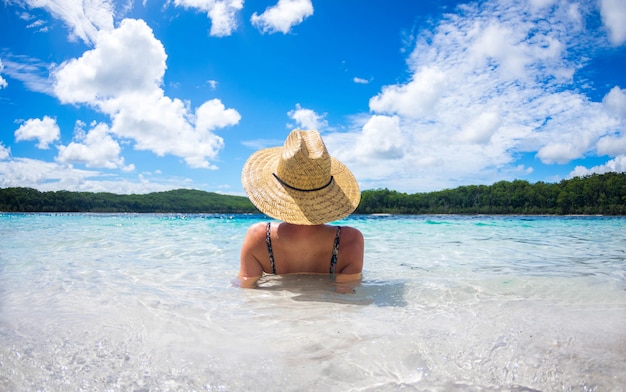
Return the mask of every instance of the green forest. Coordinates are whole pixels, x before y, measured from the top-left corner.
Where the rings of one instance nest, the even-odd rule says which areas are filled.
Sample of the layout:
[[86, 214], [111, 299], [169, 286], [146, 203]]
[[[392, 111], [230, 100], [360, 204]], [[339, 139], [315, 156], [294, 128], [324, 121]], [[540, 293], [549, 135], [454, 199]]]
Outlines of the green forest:
[[533, 184], [522, 180], [516, 180], [511, 182], [503, 181], [490, 185], [466, 186], [429, 193], [406, 194], [385, 189], [364, 192], [357, 213], [367, 214], [374, 213], [417, 214], [514, 214], [597, 215], [626, 215], [626, 173], [607, 173], [564, 180], [559, 183], [550, 183], [538, 182]]
[[246, 197], [225, 195], [197, 190], [183, 189], [145, 194], [134, 194], [124, 195], [109, 193], [100, 193], [57, 191], [42, 192], [29, 188], [5, 188], [0, 190], [0, 211], [11, 212], [88, 212], [111, 213], [115, 212], [134, 213], [258, 213], [258, 211]]
[[[570, 214], [593, 215], [626, 215], [626, 173], [607, 173], [564, 180], [558, 183], [531, 183], [522, 180], [502, 181], [489, 185], [473, 185], [433, 192], [409, 194], [386, 189], [368, 190], [362, 192], [361, 202], [355, 213], [360, 214], [388, 213], [397, 214], [543, 214], [566, 215]], [[42, 192], [29, 188], [1, 188], [0, 193], [0, 212], [41, 212], [152, 213], [259, 213], [246, 197], [225, 195], [195, 190], [183, 189], [145, 194], [122, 195], [110, 193], [100, 193], [57, 191]]]

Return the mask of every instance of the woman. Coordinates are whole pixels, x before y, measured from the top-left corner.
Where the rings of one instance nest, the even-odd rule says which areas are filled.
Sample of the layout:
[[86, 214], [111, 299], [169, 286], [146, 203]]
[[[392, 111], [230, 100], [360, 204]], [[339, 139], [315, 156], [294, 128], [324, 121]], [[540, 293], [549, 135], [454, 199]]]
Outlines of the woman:
[[267, 148], [256, 152], [245, 163], [242, 174], [242, 184], [252, 203], [263, 213], [280, 221], [254, 224], [248, 229], [241, 251], [239, 276], [242, 287], [254, 287], [263, 273], [274, 274], [317, 273], [331, 274], [340, 282], [360, 279], [363, 264], [364, 246], [363, 236], [359, 230], [346, 226], [331, 226], [326, 224], [346, 217], [356, 209], [360, 200], [360, 191], [354, 176], [346, 166], [330, 156], [318, 131], [295, 130], [290, 133], [282, 147]]

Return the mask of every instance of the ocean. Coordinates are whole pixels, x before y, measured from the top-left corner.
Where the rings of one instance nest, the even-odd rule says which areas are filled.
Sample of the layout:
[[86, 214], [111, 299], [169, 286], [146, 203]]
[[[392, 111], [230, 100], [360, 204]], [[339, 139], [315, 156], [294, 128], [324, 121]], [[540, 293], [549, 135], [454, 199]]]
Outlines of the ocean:
[[239, 249], [248, 225], [267, 219], [260, 215], [94, 214], [0, 214], [0, 390], [5, 391], [569, 391], [626, 391], [626, 217], [480, 216], [354, 216], [333, 224], [350, 225], [362, 230], [366, 243], [363, 278], [349, 294], [340, 294], [330, 277], [301, 275], [262, 277], [258, 289], [237, 288]]

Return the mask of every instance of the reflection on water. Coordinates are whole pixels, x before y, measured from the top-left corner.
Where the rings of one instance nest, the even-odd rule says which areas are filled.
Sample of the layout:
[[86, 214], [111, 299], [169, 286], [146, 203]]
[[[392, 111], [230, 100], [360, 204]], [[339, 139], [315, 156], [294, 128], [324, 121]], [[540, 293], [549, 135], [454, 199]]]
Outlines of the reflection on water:
[[259, 289], [238, 289], [230, 283], [237, 273], [239, 248], [248, 225], [264, 217], [255, 216], [169, 215], [40, 215], [0, 214], [0, 391], [73, 390], [106, 391], [247, 391], [251, 390], [364, 391], [420, 390], [505, 391], [515, 390], [620, 391], [626, 381], [626, 218], [478, 217], [431, 216], [427, 217], [353, 217], [344, 222], [362, 229], [366, 239], [366, 258], [363, 281], [341, 287], [327, 277], [314, 275], [266, 276], [259, 281]]

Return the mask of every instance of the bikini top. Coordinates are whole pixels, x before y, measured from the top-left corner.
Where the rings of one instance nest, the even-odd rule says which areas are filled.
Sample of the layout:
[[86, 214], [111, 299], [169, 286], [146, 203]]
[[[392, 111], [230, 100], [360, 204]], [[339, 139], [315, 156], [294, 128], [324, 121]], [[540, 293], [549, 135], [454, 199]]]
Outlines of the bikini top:
[[[337, 256], [339, 248], [340, 237], [341, 227], [337, 226], [336, 235], [334, 241], [334, 245], [331, 259], [330, 264], [330, 274], [335, 274], [335, 269], [337, 261]], [[267, 222], [266, 238], [266, 242], [271, 265], [272, 274], [276, 274], [275, 262], [272, 248], [270, 232], [271, 232], [271, 222]]]

